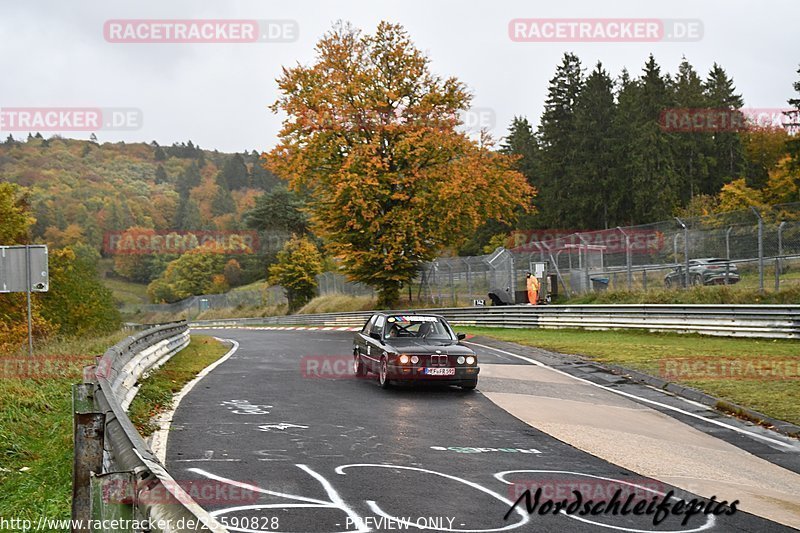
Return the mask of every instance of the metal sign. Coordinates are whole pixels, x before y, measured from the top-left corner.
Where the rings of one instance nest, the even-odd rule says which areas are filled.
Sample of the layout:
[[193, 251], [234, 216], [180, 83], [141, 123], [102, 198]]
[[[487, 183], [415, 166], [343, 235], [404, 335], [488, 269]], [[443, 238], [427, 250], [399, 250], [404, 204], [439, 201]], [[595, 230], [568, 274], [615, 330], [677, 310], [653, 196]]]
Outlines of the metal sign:
[[16, 246], [0, 246], [0, 293], [19, 292], [48, 292], [49, 286], [48, 251], [46, 245], [20, 245]]
[[46, 245], [16, 245], [14, 246], [0, 246], [0, 293], [19, 292], [25, 292], [27, 297], [28, 348], [30, 356], [33, 356], [32, 315], [31, 304], [31, 292], [47, 292], [49, 286], [48, 251]]

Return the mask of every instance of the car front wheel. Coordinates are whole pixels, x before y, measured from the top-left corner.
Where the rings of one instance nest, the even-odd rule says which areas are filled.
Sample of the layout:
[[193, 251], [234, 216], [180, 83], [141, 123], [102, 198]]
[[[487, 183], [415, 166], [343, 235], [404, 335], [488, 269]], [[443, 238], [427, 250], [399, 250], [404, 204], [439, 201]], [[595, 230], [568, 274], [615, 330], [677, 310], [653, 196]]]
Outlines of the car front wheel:
[[357, 377], [362, 377], [366, 375], [367, 371], [365, 366], [358, 353], [356, 352], [354, 355], [354, 372]]
[[380, 361], [379, 374], [379, 383], [382, 389], [386, 389], [390, 387], [390, 382], [388, 376], [388, 364], [387, 360], [384, 356]]
[[464, 390], [474, 390], [477, 386], [477, 381], [473, 382], [472, 382], [465, 384], [461, 384], [460, 387]]

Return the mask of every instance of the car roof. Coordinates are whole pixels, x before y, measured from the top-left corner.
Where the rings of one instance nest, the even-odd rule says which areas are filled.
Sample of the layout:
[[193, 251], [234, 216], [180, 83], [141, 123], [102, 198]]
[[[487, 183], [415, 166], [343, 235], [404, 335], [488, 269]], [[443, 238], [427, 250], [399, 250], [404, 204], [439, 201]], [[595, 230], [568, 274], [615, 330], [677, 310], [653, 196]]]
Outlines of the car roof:
[[438, 314], [432, 313], [423, 313], [415, 311], [405, 311], [391, 312], [382, 311], [373, 314], [376, 315], [390, 316], [409, 315], [415, 315], [422, 316], [435, 317], [443, 320], [447, 320], [443, 316]]

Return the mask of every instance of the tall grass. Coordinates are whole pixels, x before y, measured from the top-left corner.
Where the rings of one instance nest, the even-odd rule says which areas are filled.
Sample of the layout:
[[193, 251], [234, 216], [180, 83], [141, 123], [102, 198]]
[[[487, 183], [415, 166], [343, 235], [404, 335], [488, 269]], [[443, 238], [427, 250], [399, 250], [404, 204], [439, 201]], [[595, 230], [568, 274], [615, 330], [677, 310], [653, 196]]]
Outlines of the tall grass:
[[370, 296], [353, 296], [342, 294], [327, 294], [329, 295], [319, 296], [313, 299], [300, 309], [296, 314], [308, 314], [334, 312], [363, 311], [374, 309], [375, 305], [375, 298]]
[[36, 520], [43, 515], [54, 518], [69, 518], [71, 499], [72, 443], [71, 385], [80, 381], [83, 366], [93, 363], [93, 356], [101, 354], [109, 347], [124, 338], [128, 333], [120, 332], [92, 338], [55, 339], [36, 347], [35, 359], [41, 363], [45, 357], [58, 358], [64, 364], [33, 367], [47, 370], [27, 376], [14, 376], [14, 369], [29, 357], [26, 352], [0, 356], [0, 365], [5, 365], [0, 379], [0, 517]]

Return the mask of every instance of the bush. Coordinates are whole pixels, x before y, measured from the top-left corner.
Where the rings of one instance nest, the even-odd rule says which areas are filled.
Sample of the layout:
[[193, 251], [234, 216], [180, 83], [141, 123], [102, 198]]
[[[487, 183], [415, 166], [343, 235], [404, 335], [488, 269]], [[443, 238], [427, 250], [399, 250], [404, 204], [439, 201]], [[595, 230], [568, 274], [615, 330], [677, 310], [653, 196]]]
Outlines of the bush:
[[269, 282], [286, 288], [290, 311], [296, 310], [306, 304], [314, 295], [317, 285], [316, 276], [322, 272], [322, 257], [316, 247], [308, 238], [295, 236], [285, 244], [283, 248], [277, 255], [277, 262], [269, 268]]
[[97, 262], [81, 249], [78, 254], [71, 248], [51, 251], [49, 260], [50, 282], [49, 292], [36, 295], [40, 299], [42, 316], [58, 328], [58, 333], [68, 335], [81, 335], [89, 333], [114, 331], [120, 327], [121, 317], [115, 306], [112, 292], [101, 283], [97, 275]]

